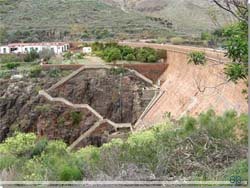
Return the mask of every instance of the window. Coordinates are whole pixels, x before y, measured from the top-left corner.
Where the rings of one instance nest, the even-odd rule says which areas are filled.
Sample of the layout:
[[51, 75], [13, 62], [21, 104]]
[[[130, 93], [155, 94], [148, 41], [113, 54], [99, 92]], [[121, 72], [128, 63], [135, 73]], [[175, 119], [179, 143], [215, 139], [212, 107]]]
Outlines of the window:
[[36, 51], [38, 51], [38, 48], [35, 48]]
[[3, 48], [3, 53], [6, 53], [6, 48]]
[[28, 50], [28, 48], [25, 48], [26, 53]]

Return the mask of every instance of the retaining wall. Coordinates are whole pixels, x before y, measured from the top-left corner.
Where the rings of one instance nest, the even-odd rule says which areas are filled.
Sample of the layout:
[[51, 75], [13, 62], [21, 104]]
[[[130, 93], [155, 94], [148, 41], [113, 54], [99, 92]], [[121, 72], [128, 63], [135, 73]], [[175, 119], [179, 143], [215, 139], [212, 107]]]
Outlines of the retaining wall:
[[197, 116], [202, 112], [212, 109], [219, 115], [223, 114], [227, 110], [234, 110], [240, 113], [247, 112], [248, 110], [247, 102], [242, 92], [245, 87], [244, 83], [242, 82], [235, 84], [231, 82], [227, 82], [224, 72], [224, 64], [228, 63], [229, 59], [225, 58], [222, 52], [218, 52], [206, 50], [207, 58], [207, 62], [205, 66], [199, 65], [187, 64], [188, 58], [188, 53], [192, 51], [192, 48], [188, 49], [179, 47], [178, 48], [167, 50], [168, 60], [167, 58], [168, 67], [165, 72], [161, 75], [160, 79], [164, 82], [160, 88], [164, 93], [155, 103], [153, 106], [136, 124], [136, 129], [148, 128], [156, 124], [164, 122], [164, 115], [166, 112], [170, 112], [173, 118], [177, 119], [185, 115]]
[[[115, 66], [120, 67], [124, 66], [126, 68], [134, 70], [138, 72], [147, 78], [154, 82], [156, 82], [165, 71], [167, 69], [168, 65], [164, 63], [158, 63], [156, 64], [123, 64], [125, 65], [119, 64], [106, 64], [109, 66]], [[62, 70], [76, 70], [84, 66], [85, 65], [76, 64], [72, 65], [70, 64], [64, 65], [66, 64], [45, 64], [41, 66], [43, 70], [48, 70], [56, 68]]]

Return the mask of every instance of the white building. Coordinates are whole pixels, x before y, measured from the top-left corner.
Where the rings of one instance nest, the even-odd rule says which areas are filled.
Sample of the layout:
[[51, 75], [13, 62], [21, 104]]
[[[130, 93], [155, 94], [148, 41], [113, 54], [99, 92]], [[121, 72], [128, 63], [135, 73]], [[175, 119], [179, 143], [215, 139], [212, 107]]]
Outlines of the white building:
[[0, 46], [0, 54], [21, 53], [19, 54], [22, 54], [27, 53], [33, 50], [37, 51], [38, 52], [42, 51], [44, 49], [49, 49], [53, 50], [55, 54], [60, 54], [68, 50], [69, 48], [69, 43], [59, 42], [53, 42], [51, 43], [17, 43], [9, 44], [5, 46]]
[[83, 53], [88, 54], [92, 52], [92, 48], [90, 47], [83, 47]]

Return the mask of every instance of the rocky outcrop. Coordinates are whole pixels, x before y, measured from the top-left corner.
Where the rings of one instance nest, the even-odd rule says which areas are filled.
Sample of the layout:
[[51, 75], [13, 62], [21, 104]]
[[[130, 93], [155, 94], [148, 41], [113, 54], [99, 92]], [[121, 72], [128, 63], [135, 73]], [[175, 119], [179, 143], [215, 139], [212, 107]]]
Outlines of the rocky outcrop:
[[130, 72], [126, 72], [124, 76], [121, 77], [119, 74], [114, 73], [110, 70], [102, 69], [97, 70], [87, 70], [82, 72], [75, 77], [67, 81], [66, 83], [51, 91], [50, 92], [51, 96], [56, 97], [62, 97], [66, 99], [75, 104], [89, 104], [93, 108], [105, 118], [109, 119], [116, 123], [135, 123], [154, 95], [154, 91], [149, 89], [147, 91], [146, 88], [153, 87], [148, 83], [144, 81]]
[[[135, 122], [150, 101], [155, 91], [151, 90], [147, 91], [152, 85], [136, 75], [132, 72], [128, 71], [122, 76], [113, 70], [105, 69], [89, 69], [80, 71], [61, 84], [62, 78], [50, 78], [46, 77], [33, 80], [21, 79], [21, 81], [11, 80], [4, 80], [0, 81], [0, 142], [1, 142], [16, 131], [29, 132], [34, 132], [40, 136], [45, 136], [49, 139], [61, 139], [70, 145], [75, 142], [74, 146], [81, 147], [90, 144], [100, 145], [104, 142], [108, 141], [108, 135], [112, 134], [118, 130], [127, 126], [126, 130], [131, 130], [127, 123]], [[41, 93], [42, 90], [49, 90], [48, 96], [46, 97], [47, 92]], [[97, 122], [101, 122], [96, 129], [93, 129]], [[98, 113], [93, 113], [94, 109]], [[91, 137], [86, 138], [86, 134]]]

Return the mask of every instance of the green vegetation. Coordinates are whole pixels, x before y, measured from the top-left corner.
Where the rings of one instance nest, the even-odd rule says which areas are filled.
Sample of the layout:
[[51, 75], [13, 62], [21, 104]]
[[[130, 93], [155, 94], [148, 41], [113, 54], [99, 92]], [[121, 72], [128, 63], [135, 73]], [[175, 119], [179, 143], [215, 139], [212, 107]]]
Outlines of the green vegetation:
[[30, 71], [29, 76], [33, 78], [38, 77], [39, 77], [42, 71], [42, 69], [40, 65], [36, 65], [38, 66], [33, 66], [31, 70]]
[[84, 114], [82, 113], [84, 112], [71, 112], [71, 116], [73, 123], [73, 125], [79, 125], [79, 124], [82, 120]]
[[19, 66], [21, 65], [18, 63], [9, 63], [4, 66], [8, 69], [13, 69], [18, 67]]
[[23, 60], [23, 58], [15, 54], [8, 54], [4, 55], [1, 55], [0, 58], [0, 64], [13, 63], [18, 62], [22, 62]]
[[47, 49], [43, 49], [43, 50], [39, 52], [39, 58], [44, 60], [45, 61], [49, 61], [54, 55], [55, 57], [55, 54], [53, 50]]
[[171, 38], [171, 43], [175, 45], [179, 45], [184, 43], [184, 39], [180, 37], [173, 37], [175, 38]]
[[[184, 117], [177, 121], [166, 119], [165, 123], [148, 130], [131, 134], [126, 140], [114, 139], [110, 142], [105, 144], [99, 148], [93, 146], [89, 146], [76, 151], [69, 151], [65, 143], [61, 141], [49, 141], [45, 138], [39, 139], [32, 133], [27, 134], [21, 133], [17, 133], [12, 137], [7, 138], [0, 146], [0, 171], [5, 170], [11, 180], [63, 180], [67, 181], [72, 180], [95, 179], [101, 175], [112, 179], [116, 178], [134, 180], [140, 180], [151, 177], [153, 175], [157, 177], [186, 177], [192, 180], [208, 180], [229, 181], [229, 177], [236, 174], [242, 177], [242, 180], [247, 180], [247, 175], [248, 169], [246, 160], [247, 146], [247, 140], [241, 139], [248, 135], [247, 131], [242, 131], [240, 136], [238, 130], [247, 130], [247, 121], [248, 117], [245, 113], [239, 116], [233, 111], [226, 112], [223, 116], [216, 116], [214, 112], [211, 110], [206, 113], [200, 114], [197, 118], [189, 117]], [[120, 176], [121, 172], [129, 175], [127, 176]]]
[[123, 74], [127, 72], [127, 69], [120, 67], [117, 68], [113, 67], [110, 69], [110, 71], [113, 75], [114, 74], [118, 75]]
[[34, 50], [31, 51], [25, 55], [24, 60], [26, 62], [31, 62], [39, 58], [39, 54]]
[[206, 62], [206, 57], [204, 52], [192, 51], [194, 52], [192, 52], [188, 54], [189, 58], [188, 63], [191, 64], [189, 63], [194, 63], [196, 65], [204, 65]]
[[1, 4], [0, 9], [1, 25], [9, 30], [2, 32], [0, 31], [0, 36], [8, 36], [4, 38], [11, 42], [16, 42], [20, 41], [27, 42], [52, 41], [59, 41], [66, 38], [70, 40], [84, 40], [120, 38], [125, 38], [141, 36], [152, 37], [158, 34], [167, 34], [171, 29], [167, 27], [159, 21], [146, 19], [146, 16], [140, 14], [132, 11], [127, 14], [118, 7], [115, 7], [103, 1], [97, 0], [86, 0], [76, 1], [70, 0], [66, 1], [56, 0], [45, 0], [40, 3], [35, 0], [29, 0], [25, 1], [17, 0], [11, 0], [7, 3]]
[[93, 53], [98, 56], [105, 60], [106, 62], [110, 62], [120, 60], [134, 61], [138, 61], [148, 63], [153, 63], [157, 62], [161, 59], [162, 59], [166, 58], [166, 54], [164, 50], [158, 50], [151, 48], [144, 47], [142, 48], [132, 48], [128, 46], [121, 46], [116, 43], [113, 42], [104, 44], [96, 42], [97, 43], [92, 44]]
[[226, 43], [224, 47], [227, 51], [227, 52], [226, 56], [233, 60], [232, 64], [228, 64], [225, 70], [225, 74], [229, 77], [229, 81], [237, 82], [239, 80], [243, 80], [247, 79], [248, 73], [248, 25], [244, 22], [240, 22], [236, 24], [229, 27], [225, 29], [224, 33], [223, 33], [226, 39]]

